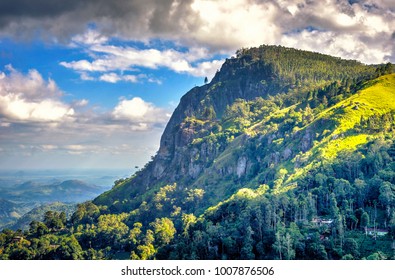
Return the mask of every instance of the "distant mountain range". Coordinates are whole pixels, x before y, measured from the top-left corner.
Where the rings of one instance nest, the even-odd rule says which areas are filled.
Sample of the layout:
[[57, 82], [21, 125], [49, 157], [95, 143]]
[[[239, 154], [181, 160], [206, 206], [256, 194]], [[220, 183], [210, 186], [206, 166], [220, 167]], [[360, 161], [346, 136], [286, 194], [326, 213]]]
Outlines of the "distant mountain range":
[[28, 201], [31, 202], [53, 202], [57, 201], [64, 202], [82, 202], [86, 200], [91, 199], [106, 190], [108, 188], [86, 183], [80, 180], [68, 180], [61, 182], [55, 182], [48, 184], [32, 181], [28, 181], [10, 188], [4, 189], [1, 190], [0, 197], [13, 201], [24, 202]]
[[44, 214], [48, 211], [65, 212], [69, 219], [76, 209], [76, 203], [69, 203], [55, 202], [41, 205], [34, 208], [23, 215], [11, 224], [10, 223], [7, 227], [14, 230], [19, 230], [17, 229], [25, 230], [29, 230], [29, 224], [33, 221], [43, 221], [44, 217]]
[[[50, 183], [46, 183], [34, 181], [29, 181], [11, 186], [12, 180], [2, 180], [8, 184], [0, 185], [0, 229], [6, 227], [18, 228], [19, 225], [24, 229], [30, 220], [40, 217], [37, 211], [43, 215], [43, 209], [57, 211], [61, 209], [65, 210], [74, 209], [76, 203], [84, 202], [93, 198], [109, 188], [107, 187], [97, 186], [92, 184], [86, 183], [80, 180], [73, 180], [59, 181], [55, 180]], [[37, 212], [27, 214], [27, 212], [32, 210], [34, 207]], [[74, 205], [71, 208], [69, 204]], [[23, 217], [19, 222], [18, 220]]]
[[37, 203], [16, 203], [3, 199], [0, 198], [0, 230], [5, 227], [6, 227], [10, 226], [20, 218], [27, 212], [34, 207], [38, 205]]

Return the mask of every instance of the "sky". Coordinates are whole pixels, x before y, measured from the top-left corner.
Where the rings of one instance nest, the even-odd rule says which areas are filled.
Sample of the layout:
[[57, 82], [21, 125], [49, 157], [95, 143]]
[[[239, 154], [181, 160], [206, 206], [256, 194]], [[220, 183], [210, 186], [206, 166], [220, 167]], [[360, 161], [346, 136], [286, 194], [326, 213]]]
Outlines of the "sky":
[[158, 150], [160, 138], [165, 126], [182, 95], [195, 86], [203, 85], [205, 76], [211, 80], [226, 58], [233, 56], [237, 49], [262, 45], [279, 45], [324, 53], [348, 59], [355, 59], [367, 64], [395, 62], [395, 0], [389, 0], [211, 0], [67, 0], [1, 0], [0, 5], [0, 169], [85, 169], [104, 168], [108, 169], [127, 168], [134, 170], [143, 167]]

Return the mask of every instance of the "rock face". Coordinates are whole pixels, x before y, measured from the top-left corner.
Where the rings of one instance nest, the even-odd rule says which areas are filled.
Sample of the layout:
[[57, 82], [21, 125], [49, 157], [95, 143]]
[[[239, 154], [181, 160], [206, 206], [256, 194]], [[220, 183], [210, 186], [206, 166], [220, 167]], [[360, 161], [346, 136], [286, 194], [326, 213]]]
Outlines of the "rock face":
[[312, 146], [313, 137], [312, 132], [311, 130], [306, 130], [306, 132], [303, 137], [302, 140], [301, 146], [301, 150], [304, 152], [308, 151]]
[[[211, 82], [202, 86], [193, 88], [182, 97], [179, 104], [173, 113], [165, 129], [160, 141], [160, 147], [157, 153], [147, 165], [130, 180], [119, 188], [114, 188], [103, 196], [97, 198], [94, 202], [100, 204], [114, 205], [120, 201], [128, 201], [132, 203], [137, 197], [141, 198], [148, 189], [176, 183], [179, 188], [204, 187], [211, 184], [214, 188], [223, 175], [230, 184], [244, 183], [255, 177], [255, 182], [263, 183], [273, 180], [276, 176], [275, 171], [266, 173], [261, 176], [257, 173], [263, 170], [274, 170], [279, 163], [292, 160], [300, 152], [304, 153], [310, 150], [314, 143], [315, 137], [314, 129], [303, 129], [285, 134], [275, 129], [266, 132], [254, 142], [245, 134], [233, 136], [225, 135], [220, 136], [215, 125], [221, 121], [221, 125], [218, 129], [222, 129], [227, 126], [226, 121], [227, 111], [236, 101], [241, 100], [246, 103], [259, 97], [275, 104], [273, 100], [279, 93], [283, 96], [299, 87], [303, 89], [303, 79], [290, 78], [282, 75], [279, 66], [275, 64], [281, 51], [287, 54], [287, 50], [272, 46], [265, 46], [242, 52], [235, 58], [227, 59]], [[293, 58], [300, 56], [297, 50], [292, 50], [293, 54], [286, 57], [284, 62], [287, 66]], [[253, 148], [246, 152], [247, 145], [261, 147], [260, 153], [255, 154]], [[282, 144], [286, 137], [294, 139], [292, 143]], [[297, 166], [301, 161], [300, 157], [292, 162]], [[309, 58], [304, 58], [316, 61], [318, 53]], [[210, 180], [217, 175], [217, 181]], [[337, 65], [338, 60], [334, 60], [333, 65]], [[222, 136], [226, 139], [217, 139]], [[319, 127], [324, 125], [316, 123]], [[321, 76], [327, 76], [325, 72]], [[269, 56], [264, 55], [270, 52]], [[356, 62], [346, 62], [352, 64]], [[233, 144], [233, 139], [237, 144]], [[240, 119], [244, 120], [242, 115]]]
[[[272, 66], [259, 61], [255, 63], [248, 62], [250, 65], [247, 70], [244, 65], [247, 63], [248, 58], [242, 60], [235, 58], [226, 60], [226, 61], [210, 83], [202, 86], [193, 88], [181, 98], [180, 102], [168, 123], [161, 138], [159, 151], [152, 161], [146, 167], [143, 172], [139, 173], [134, 180], [134, 184], [146, 187], [155, 183], [156, 181], [165, 179], [169, 181], [176, 181], [183, 177], [187, 176], [193, 179], [196, 178], [204, 172], [206, 166], [211, 164], [223, 149], [213, 144], [203, 143], [198, 151], [192, 151], [188, 149], [188, 145], [198, 136], [200, 128], [189, 126], [185, 124], [185, 119], [201, 114], [205, 108], [212, 107], [216, 114], [217, 118], [222, 116], [227, 106], [239, 98], [247, 100], [251, 100], [259, 96], [265, 96], [276, 93], [278, 86], [273, 80], [272, 75]], [[243, 176], [246, 172], [247, 166], [247, 162], [246, 158], [241, 158], [232, 171], [239, 177]], [[198, 154], [199, 162], [194, 159]]]
[[[281, 90], [286, 90], [285, 86], [280, 87], [280, 81], [276, 79], [276, 75], [272, 64], [246, 54], [236, 58], [227, 59], [210, 83], [199, 87], [194, 87], [182, 97], [179, 104], [173, 113], [165, 129], [160, 141], [160, 147], [153, 160], [146, 165], [143, 170], [137, 173], [131, 182], [120, 190], [116, 188], [109, 193], [110, 201], [106, 198], [104, 203], [99, 196], [94, 203], [101, 203], [110, 204], [119, 199], [126, 193], [132, 198], [158, 184], [168, 184], [186, 182], [190, 182], [205, 174], [209, 177], [209, 172], [221, 173], [225, 176], [234, 176], [242, 179], [252, 167], [246, 156], [225, 160], [222, 167], [215, 166], [215, 170], [207, 171], [215, 162], [216, 158], [223, 152], [226, 147], [213, 141], [203, 141], [200, 146], [191, 148], [191, 144], [202, 135], [202, 131], [210, 132], [213, 128], [209, 122], [202, 124], [186, 121], [190, 118], [202, 116], [207, 108], [212, 108], [216, 118], [220, 119], [228, 106], [234, 103], [236, 99], [252, 100], [259, 96], [264, 97], [277, 94]], [[278, 161], [281, 155], [276, 155], [274, 161]]]
[[245, 175], [247, 167], [247, 158], [244, 156], [240, 158], [239, 159], [237, 162], [236, 173], [239, 178], [244, 175]]

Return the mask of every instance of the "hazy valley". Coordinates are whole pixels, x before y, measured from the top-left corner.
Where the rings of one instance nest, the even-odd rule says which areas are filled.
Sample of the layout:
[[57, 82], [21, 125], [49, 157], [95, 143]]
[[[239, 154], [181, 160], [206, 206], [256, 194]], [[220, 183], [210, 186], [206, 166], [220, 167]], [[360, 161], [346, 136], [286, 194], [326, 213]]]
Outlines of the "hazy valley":
[[111, 188], [113, 182], [121, 177], [127, 176], [127, 172], [123, 170], [111, 171], [83, 171], [61, 170], [53, 171], [49, 170], [39, 171], [0, 171], [0, 229], [6, 228], [19, 229], [27, 229], [29, 224], [33, 220], [42, 220], [46, 211], [64, 211], [70, 216], [75, 209], [77, 204], [94, 198], [103, 192]]

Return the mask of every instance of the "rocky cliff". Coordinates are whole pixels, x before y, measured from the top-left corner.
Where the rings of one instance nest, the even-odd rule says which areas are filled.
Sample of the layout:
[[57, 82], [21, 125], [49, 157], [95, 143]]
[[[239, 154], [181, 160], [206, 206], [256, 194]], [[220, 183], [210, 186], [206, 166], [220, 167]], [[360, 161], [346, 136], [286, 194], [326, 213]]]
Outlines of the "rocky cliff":
[[[355, 61], [342, 60], [324, 55], [275, 46], [261, 46], [261, 47], [237, 51], [237, 56], [227, 60], [209, 84], [193, 88], [183, 96], [169, 121], [161, 138], [159, 150], [150, 162], [132, 178], [125, 181], [108, 192], [98, 197], [94, 202], [98, 204], [112, 205], [116, 202], [122, 211], [136, 206], [143, 201], [142, 194], [155, 190], [167, 184], [177, 183], [179, 188], [196, 187], [208, 188], [226, 176], [230, 182], [243, 184], [259, 175], [261, 169], [293, 159], [296, 165], [300, 164], [300, 158], [294, 159], [299, 151], [306, 152], [313, 146], [315, 127], [326, 123], [324, 119], [306, 129], [292, 133], [293, 140], [284, 147], [279, 142], [290, 134], [286, 130], [276, 131], [276, 126], [268, 128], [261, 127], [265, 131], [258, 138], [254, 137], [257, 131], [251, 127], [258, 124], [276, 110], [292, 106], [315, 94], [334, 83], [342, 84], [348, 79], [354, 81], [374, 72], [375, 68]], [[261, 148], [262, 154], [255, 154], [244, 149], [245, 146], [258, 145], [263, 147], [262, 141], [272, 148]], [[277, 176], [264, 173], [256, 183], [268, 183]], [[125, 206], [119, 206], [122, 200]]]

